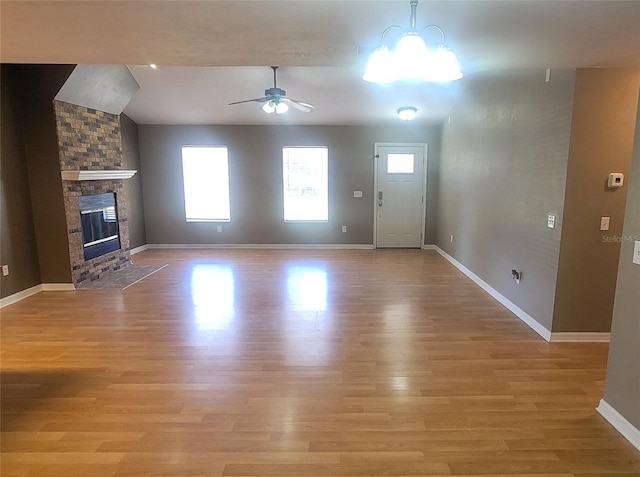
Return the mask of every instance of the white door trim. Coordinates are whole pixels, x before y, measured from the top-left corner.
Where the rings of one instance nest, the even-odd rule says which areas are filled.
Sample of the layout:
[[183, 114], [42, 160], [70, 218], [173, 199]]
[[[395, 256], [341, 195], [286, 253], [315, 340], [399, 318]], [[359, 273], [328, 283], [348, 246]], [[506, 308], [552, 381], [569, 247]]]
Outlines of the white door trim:
[[421, 248], [425, 242], [427, 194], [427, 180], [428, 176], [427, 172], [428, 168], [428, 143], [390, 143], [376, 142], [374, 145], [374, 177], [373, 212], [374, 216], [373, 229], [373, 243], [374, 249], [377, 248], [377, 208], [378, 186], [378, 171], [379, 147], [422, 147], [424, 160], [423, 171], [422, 205], [421, 238]]

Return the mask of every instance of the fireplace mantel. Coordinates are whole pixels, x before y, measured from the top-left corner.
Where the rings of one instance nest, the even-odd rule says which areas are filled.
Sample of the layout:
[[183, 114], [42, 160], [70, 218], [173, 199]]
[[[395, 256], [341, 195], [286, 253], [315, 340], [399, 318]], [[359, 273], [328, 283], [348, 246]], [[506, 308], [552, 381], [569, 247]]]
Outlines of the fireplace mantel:
[[61, 172], [62, 180], [71, 181], [103, 180], [116, 179], [130, 179], [137, 171], [135, 170], [65, 170]]

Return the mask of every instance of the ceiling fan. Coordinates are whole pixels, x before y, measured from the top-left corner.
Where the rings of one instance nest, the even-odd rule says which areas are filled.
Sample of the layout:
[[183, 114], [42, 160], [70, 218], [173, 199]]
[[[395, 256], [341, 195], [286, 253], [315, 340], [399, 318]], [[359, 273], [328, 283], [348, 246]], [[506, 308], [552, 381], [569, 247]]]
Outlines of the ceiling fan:
[[286, 95], [286, 91], [277, 87], [277, 72], [278, 66], [270, 66], [273, 71], [274, 85], [273, 87], [265, 90], [264, 97], [229, 103], [229, 105], [233, 105], [251, 102], [265, 103], [262, 108], [267, 114], [283, 114], [287, 112], [290, 106], [304, 112], [310, 112], [315, 109], [313, 105], [303, 102], [287, 98]]

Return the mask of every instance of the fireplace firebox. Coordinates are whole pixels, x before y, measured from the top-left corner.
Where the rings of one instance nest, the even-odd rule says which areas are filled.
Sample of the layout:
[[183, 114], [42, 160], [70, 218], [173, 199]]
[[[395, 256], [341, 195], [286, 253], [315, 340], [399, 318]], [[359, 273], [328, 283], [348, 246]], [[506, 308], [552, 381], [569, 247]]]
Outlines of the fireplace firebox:
[[120, 242], [115, 193], [110, 193], [80, 196], [78, 200], [81, 219], [82, 233], [85, 261], [95, 258], [120, 249]]

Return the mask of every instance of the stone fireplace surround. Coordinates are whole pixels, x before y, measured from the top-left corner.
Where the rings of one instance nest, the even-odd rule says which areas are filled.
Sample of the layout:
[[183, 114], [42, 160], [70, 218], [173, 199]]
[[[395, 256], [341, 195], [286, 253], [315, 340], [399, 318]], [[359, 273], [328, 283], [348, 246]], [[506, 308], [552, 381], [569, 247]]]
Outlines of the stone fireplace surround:
[[[131, 264], [126, 199], [123, 179], [73, 180], [63, 180], [70, 171], [93, 171], [122, 170], [123, 166], [120, 120], [118, 115], [54, 100], [60, 167], [63, 177], [62, 184], [73, 285], [78, 288], [87, 283]], [[93, 259], [85, 261], [84, 256], [78, 199], [79, 195], [94, 195], [109, 192], [115, 192], [121, 249]]]

